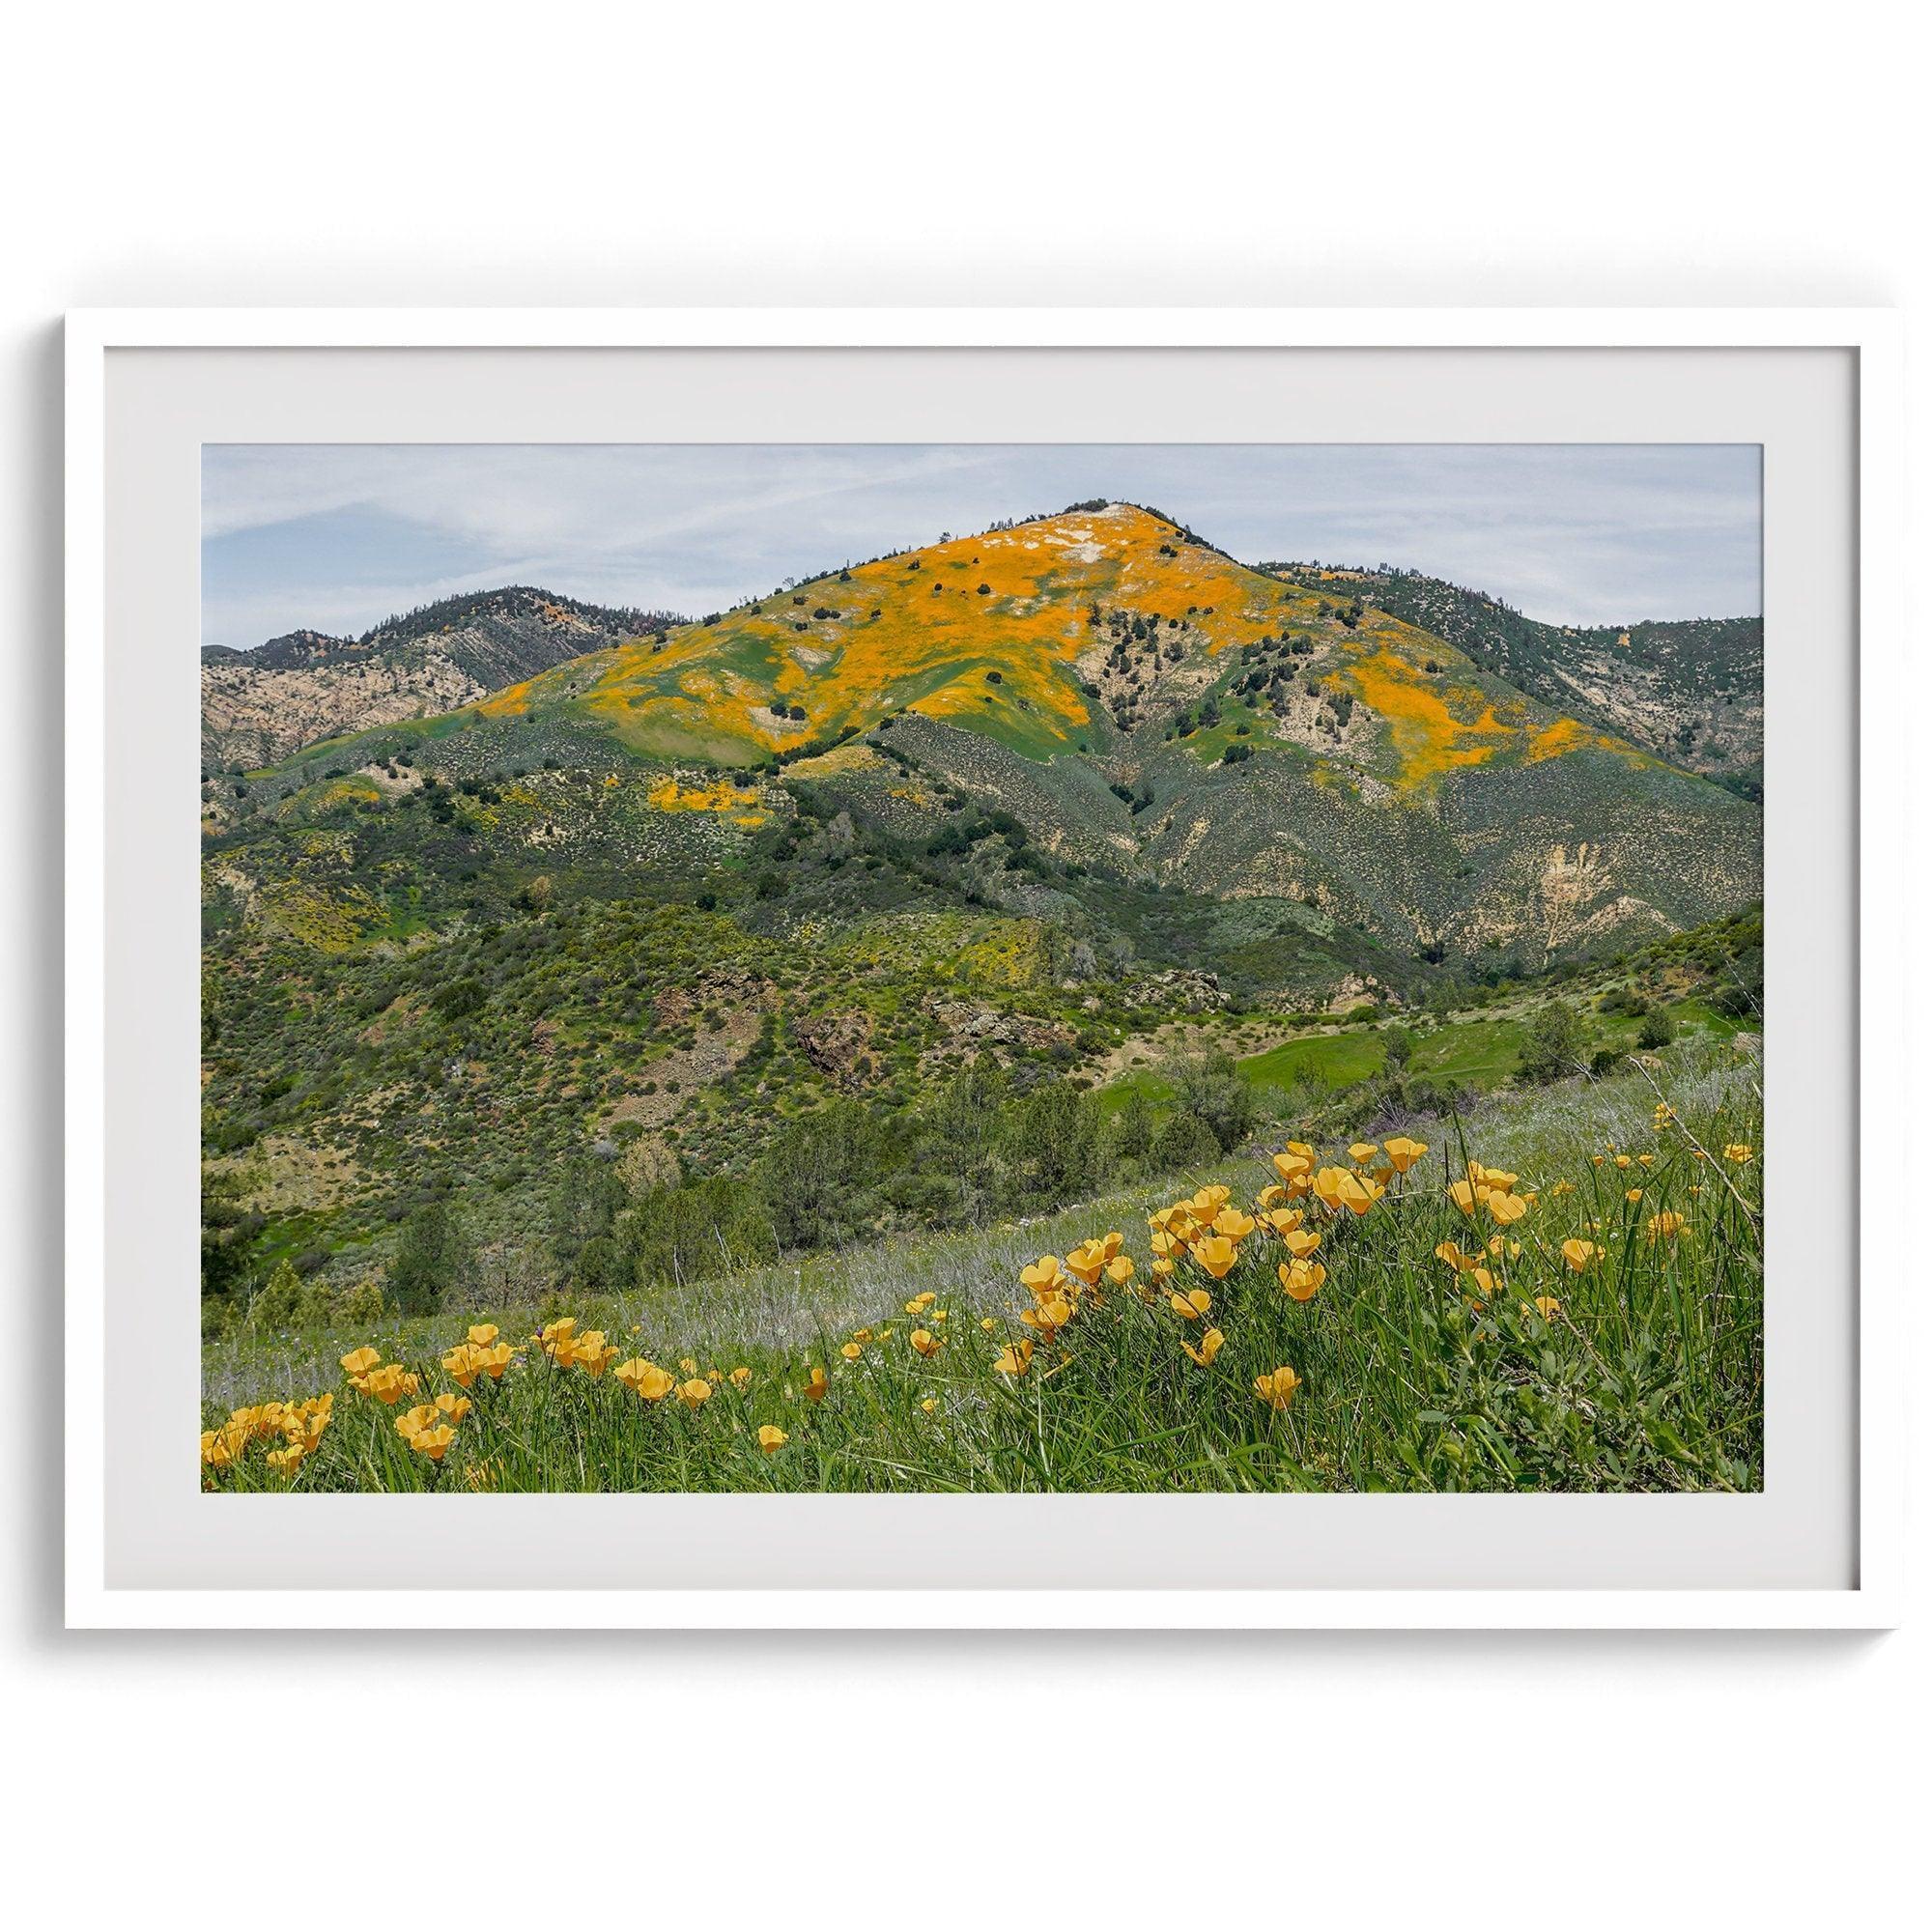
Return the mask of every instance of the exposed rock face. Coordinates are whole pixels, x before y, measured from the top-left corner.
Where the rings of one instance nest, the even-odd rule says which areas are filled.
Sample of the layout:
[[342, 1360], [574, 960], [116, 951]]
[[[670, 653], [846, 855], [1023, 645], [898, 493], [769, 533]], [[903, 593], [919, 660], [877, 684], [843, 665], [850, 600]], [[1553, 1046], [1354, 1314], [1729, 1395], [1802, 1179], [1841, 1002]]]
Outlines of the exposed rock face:
[[1028, 1014], [1008, 1012], [970, 1001], [939, 1002], [932, 1014], [946, 1036], [940, 1051], [985, 1052], [1004, 1065], [1014, 1050], [1038, 1051], [1070, 1048], [1079, 1037], [1071, 1026]]
[[811, 1065], [842, 1090], [853, 1091], [867, 1085], [875, 1073], [875, 1065], [869, 1052], [873, 1027], [870, 1014], [857, 1009], [833, 1012], [800, 1016], [791, 1021], [791, 1035]]
[[465, 675], [448, 657], [438, 651], [424, 651], [406, 664], [375, 659], [354, 664], [316, 663], [299, 668], [258, 668], [247, 661], [204, 663], [202, 669], [202, 743], [205, 768], [252, 768], [271, 764], [309, 744], [351, 731], [454, 709], [487, 695], [489, 688]]
[[1345, 1013], [1359, 1006], [1383, 1004], [1402, 1005], [1399, 995], [1381, 985], [1374, 976], [1349, 973], [1337, 985], [1325, 1008], [1326, 1011], [1337, 1014]]
[[345, 733], [455, 709], [566, 661], [666, 627], [669, 617], [639, 611], [606, 609], [519, 586], [449, 600], [379, 626], [357, 639], [338, 638], [308, 629], [295, 631], [247, 652], [211, 646], [202, 656], [203, 761], [205, 770], [250, 769], [277, 761], [311, 744]]
[[1161, 1006], [1178, 1005], [1190, 1013], [1220, 1009], [1228, 1004], [1214, 973], [1194, 969], [1180, 968], [1145, 976], [1130, 982], [1125, 992], [1131, 1003], [1140, 1006]]

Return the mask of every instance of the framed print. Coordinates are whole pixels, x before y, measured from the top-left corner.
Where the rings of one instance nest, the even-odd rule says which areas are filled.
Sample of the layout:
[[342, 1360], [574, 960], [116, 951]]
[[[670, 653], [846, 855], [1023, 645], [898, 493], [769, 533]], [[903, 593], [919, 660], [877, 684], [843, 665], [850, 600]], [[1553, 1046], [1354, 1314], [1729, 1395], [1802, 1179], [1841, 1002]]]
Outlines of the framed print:
[[1902, 772], [1881, 698], [1901, 669], [1897, 344], [1888, 317], [1843, 312], [94, 312], [70, 318], [69, 1611], [79, 1625], [1874, 1625], [1894, 1615], [1901, 1468], [1896, 899]]

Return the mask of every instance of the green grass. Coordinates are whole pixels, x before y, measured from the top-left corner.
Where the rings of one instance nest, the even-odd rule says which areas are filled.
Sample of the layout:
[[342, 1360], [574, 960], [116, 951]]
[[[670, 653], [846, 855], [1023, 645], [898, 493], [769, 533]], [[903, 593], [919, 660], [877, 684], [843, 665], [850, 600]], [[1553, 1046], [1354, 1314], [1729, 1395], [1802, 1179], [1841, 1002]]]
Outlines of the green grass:
[[[558, 1367], [529, 1346], [499, 1386], [478, 1385], [443, 1464], [409, 1450], [393, 1427], [396, 1412], [346, 1388], [334, 1357], [366, 1341], [419, 1376], [419, 1401], [451, 1389], [438, 1360], [476, 1314], [383, 1324], [381, 1332], [246, 1337], [206, 1351], [204, 1428], [242, 1403], [335, 1392], [335, 1416], [294, 1489], [992, 1491], [1756, 1490], [1761, 1484], [1761, 1251], [1753, 1163], [1717, 1173], [1695, 1151], [1759, 1137], [1754, 1067], [1731, 1047], [1692, 1042], [1658, 1057], [1657, 1077], [1681, 1118], [1653, 1130], [1653, 1091], [1642, 1071], [1513, 1095], [1456, 1127], [1431, 1130], [1432, 1153], [1363, 1218], [1312, 1211], [1329, 1279], [1312, 1302], [1289, 1301], [1273, 1278], [1279, 1245], [1258, 1229], [1227, 1279], [1208, 1284], [1211, 1312], [1194, 1324], [1118, 1288], [1076, 1317], [1063, 1350], [1041, 1345], [1018, 1379], [994, 1372], [995, 1348], [1023, 1338], [1020, 1265], [1118, 1228], [1142, 1281], [1150, 1274], [1146, 1214], [1200, 1177], [1142, 1187], [1028, 1225], [903, 1242], [572, 1311], [627, 1355], [752, 1375], [742, 1393], [724, 1378], [700, 1407], [644, 1402], [614, 1378]], [[1470, 1248], [1497, 1230], [1461, 1215], [1444, 1192], [1468, 1152], [1519, 1174], [1518, 1193], [1539, 1192], [1480, 1309], [1434, 1249], [1447, 1239]], [[255, 1447], [206, 1480], [219, 1488], [290, 1488]], [[1277, 1412], [1256, 1397], [1253, 1378], [1285, 1364], [1302, 1378], [1292, 1407]], [[1253, 1155], [1220, 1170], [1239, 1203], [1271, 1178]], [[519, 1341], [553, 1308], [482, 1311]], [[1226, 1338], [1211, 1367], [1196, 1366], [1181, 1347], [1212, 1323]], [[1605, 1250], [1595, 1267], [1574, 1274], [1558, 1251], [1575, 1235]], [[1676, 1239], [1648, 1237], [1649, 1217], [1665, 1208], [1687, 1218]], [[944, 1339], [929, 1362], [907, 1345], [920, 1322]], [[829, 1372], [823, 1403], [803, 1398], [811, 1365]], [[759, 1452], [759, 1424], [787, 1432], [777, 1455]], [[875, 1332], [851, 1363], [838, 1350], [862, 1327]], [[1607, 1145], [1654, 1161], [1617, 1169]], [[926, 1292], [938, 1298], [915, 1321], [903, 1304]], [[1547, 1320], [1527, 1303], [1558, 1297]]]

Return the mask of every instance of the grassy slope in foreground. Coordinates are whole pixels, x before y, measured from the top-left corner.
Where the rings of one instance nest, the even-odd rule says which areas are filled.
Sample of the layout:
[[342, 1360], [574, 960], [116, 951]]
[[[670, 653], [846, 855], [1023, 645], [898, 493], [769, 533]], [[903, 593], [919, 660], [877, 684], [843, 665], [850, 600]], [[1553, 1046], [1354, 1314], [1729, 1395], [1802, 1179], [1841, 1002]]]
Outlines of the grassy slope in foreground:
[[[1033, 1225], [883, 1248], [690, 1293], [629, 1298], [578, 1313], [608, 1330], [616, 1357], [640, 1354], [708, 1386], [700, 1405], [647, 1404], [611, 1377], [555, 1368], [532, 1349], [497, 1386], [478, 1383], [442, 1464], [406, 1448], [388, 1407], [343, 1390], [333, 1357], [373, 1338], [338, 1332], [213, 1349], [204, 1360], [210, 1427], [230, 1404], [336, 1390], [336, 1416], [297, 1486], [321, 1489], [1179, 1490], [1755, 1489], [1761, 1485], [1761, 1249], [1755, 1159], [1725, 1160], [1722, 1149], [1758, 1142], [1755, 1067], [1733, 1046], [1673, 1049], [1653, 1064], [1676, 1117], [1661, 1117], [1645, 1071], [1518, 1096], [1433, 1138], [1432, 1153], [1363, 1218], [1311, 1210], [1328, 1278], [1311, 1301], [1291, 1301], [1274, 1280], [1281, 1245], [1258, 1228], [1224, 1280], [1180, 1264], [1212, 1306], [1191, 1322], [1123, 1288], [1074, 1319], [1064, 1350], [1042, 1344], [1020, 1378], [996, 1373], [995, 1350], [1029, 1339], [1016, 1273], [1032, 1258], [1119, 1227], [1143, 1283], [1151, 1270], [1145, 1215], [1202, 1177], [1136, 1190]], [[1443, 1185], [1468, 1154], [1512, 1171], [1529, 1210], [1507, 1227], [1459, 1213]], [[438, 1360], [471, 1317], [384, 1326], [375, 1345], [420, 1377], [416, 1401], [454, 1391]], [[258, 1446], [207, 1481], [217, 1487], [279, 1488]], [[1472, 1250], [1495, 1236], [1487, 1281], [1436, 1259], [1444, 1241]], [[1273, 1178], [1265, 1163], [1246, 1159], [1220, 1170], [1237, 1204]], [[1301, 1382], [1285, 1410], [1259, 1399], [1252, 1382], [1286, 1364]], [[1226, 1339], [1207, 1366], [1191, 1358], [1211, 1323]], [[1561, 1245], [1579, 1238], [1599, 1250], [1577, 1271]], [[506, 1334], [528, 1333], [528, 1310], [499, 1311]], [[812, 1366], [829, 1374], [822, 1403], [803, 1394]], [[785, 1433], [776, 1454], [760, 1453], [759, 1427]], [[910, 1346], [915, 1330], [938, 1342], [929, 1358]]]

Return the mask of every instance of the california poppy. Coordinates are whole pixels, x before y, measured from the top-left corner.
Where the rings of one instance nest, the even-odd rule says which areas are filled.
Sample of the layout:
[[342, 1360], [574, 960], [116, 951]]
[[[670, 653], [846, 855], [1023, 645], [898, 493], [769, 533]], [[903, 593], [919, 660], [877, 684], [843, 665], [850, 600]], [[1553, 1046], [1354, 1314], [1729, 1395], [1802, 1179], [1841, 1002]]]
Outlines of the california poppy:
[[1292, 1299], [1301, 1303], [1312, 1299], [1326, 1281], [1325, 1268], [1320, 1264], [1299, 1259], [1278, 1265], [1278, 1277], [1284, 1290]]
[[1212, 1279], [1221, 1280], [1234, 1266], [1237, 1259], [1237, 1252], [1233, 1242], [1221, 1236], [1207, 1236], [1196, 1242], [1190, 1251], [1193, 1259]]
[[1209, 1328], [1203, 1334], [1199, 1348], [1183, 1339], [1180, 1346], [1190, 1358], [1203, 1368], [1210, 1366], [1226, 1339], [1219, 1328]]
[[1299, 1385], [1300, 1378], [1292, 1367], [1281, 1365], [1268, 1374], [1257, 1377], [1254, 1383], [1256, 1394], [1277, 1411], [1286, 1410], [1290, 1406]]

